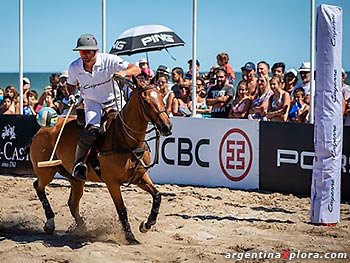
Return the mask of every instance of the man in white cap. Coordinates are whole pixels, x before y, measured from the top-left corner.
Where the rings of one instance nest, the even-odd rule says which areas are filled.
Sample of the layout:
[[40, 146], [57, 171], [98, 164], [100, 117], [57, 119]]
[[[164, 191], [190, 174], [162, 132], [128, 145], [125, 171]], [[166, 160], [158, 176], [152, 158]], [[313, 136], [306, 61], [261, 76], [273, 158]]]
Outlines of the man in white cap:
[[98, 44], [96, 38], [90, 34], [83, 34], [78, 39], [76, 47], [73, 51], [79, 51], [80, 57], [70, 64], [68, 72], [67, 86], [69, 94], [70, 103], [76, 103], [75, 91], [78, 86], [82, 97], [84, 99], [85, 121], [85, 128], [80, 137], [76, 150], [73, 172], [73, 176], [79, 180], [86, 180], [87, 167], [84, 161], [89, 150], [96, 140], [99, 130], [102, 112], [105, 108], [114, 108], [119, 111], [121, 106], [117, 107], [118, 100], [121, 96], [119, 88], [113, 86], [113, 76], [116, 75], [123, 77], [140, 74], [139, 67], [124, 60], [117, 55], [98, 53]]
[[[310, 62], [302, 62], [302, 63], [299, 69], [299, 72], [302, 82], [303, 83], [295, 85], [294, 90], [297, 88], [301, 87], [303, 88], [305, 93], [305, 98], [304, 100], [309, 106], [310, 102], [310, 81], [311, 83], [310, 74]], [[293, 92], [292, 92], [291, 96], [293, 96]]]

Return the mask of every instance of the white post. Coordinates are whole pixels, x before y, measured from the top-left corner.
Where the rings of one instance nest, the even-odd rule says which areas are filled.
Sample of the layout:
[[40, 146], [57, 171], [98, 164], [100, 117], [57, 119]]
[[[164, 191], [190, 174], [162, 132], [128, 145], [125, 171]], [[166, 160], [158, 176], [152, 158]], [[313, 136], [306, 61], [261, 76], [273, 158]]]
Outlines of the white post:
[[192, 117], [196, 116], [196, 82], [197, 78], [196, 73], [196, 62], [197, 58], [196, 51], [196, 45], [197, 21], [197, 0], [193, 0], [193, 23], [192, 42], [192, 111], [191, 115]]
[[315, 83], [315, 0], [310, 0], [310, 108], [309, 119], [309, 123], [313, 124], [314, 122], [314, 107]]
[[20, 103], [20, 114], [23, 114], [23, 4], [22, 0], [19, 0], [19, 83]]
[[102, 0], [102, 53], [106, 53], [106, 0]]

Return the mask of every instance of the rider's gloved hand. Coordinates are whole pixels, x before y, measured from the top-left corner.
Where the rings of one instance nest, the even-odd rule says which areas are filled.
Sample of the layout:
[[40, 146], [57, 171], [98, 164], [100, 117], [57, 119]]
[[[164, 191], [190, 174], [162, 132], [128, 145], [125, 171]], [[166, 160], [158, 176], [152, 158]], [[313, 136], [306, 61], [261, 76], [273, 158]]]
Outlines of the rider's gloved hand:
[[74, 94], [69, 95], [69, 99], [68, 97], [69, 102], [69, 106], [72, 105], [76, 104], [77, 100], [76, 95]]
[[122, 71], [115, 72], [113, 76], [114, 80], [116, 78], [125, 78], [127, 74], [126, 75], [126, 71], [122, 70]]

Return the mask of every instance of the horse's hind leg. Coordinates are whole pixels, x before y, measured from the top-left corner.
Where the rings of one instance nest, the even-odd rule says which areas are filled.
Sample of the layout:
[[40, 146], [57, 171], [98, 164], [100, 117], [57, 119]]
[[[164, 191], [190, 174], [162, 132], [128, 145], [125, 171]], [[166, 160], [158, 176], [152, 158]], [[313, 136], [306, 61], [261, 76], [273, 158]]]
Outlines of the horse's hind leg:
[[137, 185], [138, 186], [152, 195], [153, 201], [151, 211], [146, 222], [142, 222], [139, 227], [140, 232], [145, 233], [150, 230], [151, 227], [156, 224], [157, 217], [159, 213], [159, 210], [161, 202], [161, 196], [160, 192], [156, 189], [147, 173], [145, 173], [141, 180]]
[[80, 217], [79, 206], [80, 200], [83, 194], [84, 190], [84, 186], [85, 182], [83, 181], [74, 180], [70, 180], [71, 188], [68, 204], [71, 213], [74, 218], [78, 228], [85, 228], [85, 223], [81, 216]]
[[106, 182], [109, 192], [112, 197], [114, 203], [116, 207], [119, 218], [120, 221], [125, 235], [125, 237], [129, 244], [139, 244], [139, 241], [137, 241], [131, 230], [131, 228], [128, 220], [127, 211], [122, 198], [121, 192], [120, 185], [113, 184], [109, 183]]
[[69, 180], [71, 187], [70, 195], [69, 197], [68, 204], [71, 214], [75, 220], [76, 224], [79, 229], [85, 229], [85, 223], [80, 214], [79, 208], [80, 200], [84, 192], [84, 186], [85, 182], [83, 181], [75, 180], [72, 176], [65, 168], [61, 167], [60, 168], [59, 173], [63, 176], [69, 179]]
[[54, 216], [55, 216], [50, 204], [46, 196], [45, 190], [45, 186], [48, 184], [40, 184], [40, 182], [38, 178], [33, 184], [33, 186], [35, 189], [38, 197], [42, 204], [45, 214], [47, 220], [44, 226], [44, 230], [46, 234], [51, 234], [53, 233], [55, 229]]

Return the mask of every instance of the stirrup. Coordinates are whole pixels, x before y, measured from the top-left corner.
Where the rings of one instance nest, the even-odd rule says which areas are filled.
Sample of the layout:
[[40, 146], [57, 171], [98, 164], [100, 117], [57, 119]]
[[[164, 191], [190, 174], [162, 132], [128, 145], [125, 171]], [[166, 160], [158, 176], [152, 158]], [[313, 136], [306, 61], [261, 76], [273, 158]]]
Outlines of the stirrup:
[[82, 181], [86, 181], [86, 179], [87, 165], [81, 162], [79, 162], [74, 166], [72, 174], [75, 179]]

